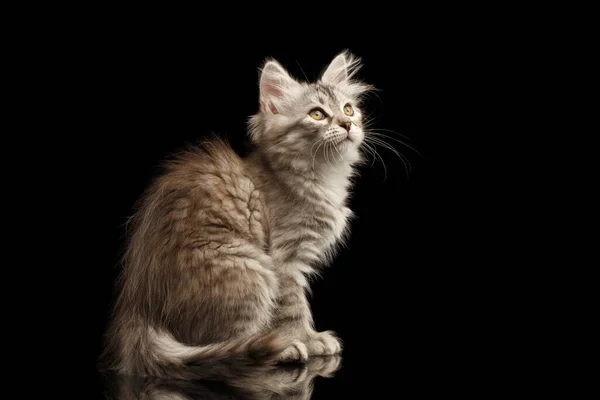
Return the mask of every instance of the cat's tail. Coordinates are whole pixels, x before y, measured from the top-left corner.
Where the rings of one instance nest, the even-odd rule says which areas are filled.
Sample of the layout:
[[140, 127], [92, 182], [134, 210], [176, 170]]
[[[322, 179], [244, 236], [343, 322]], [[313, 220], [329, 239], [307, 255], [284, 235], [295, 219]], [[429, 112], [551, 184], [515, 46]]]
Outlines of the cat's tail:
[[288, 343], [276, 333], [257, 335], [252, 337], [204, 346], [190, 346], [180, 343], [168, 333], [158, 332], [151, 329], [148, 336], [148, 345], [146, 349], [149, 353], [144, 362], [145, 374], [158, 377], [172, 379], [219, 379], [219, 380], [244, 377], [256, 374], [259, 370], [271, 367], [277, 363], [279, 356], [287, 347]]

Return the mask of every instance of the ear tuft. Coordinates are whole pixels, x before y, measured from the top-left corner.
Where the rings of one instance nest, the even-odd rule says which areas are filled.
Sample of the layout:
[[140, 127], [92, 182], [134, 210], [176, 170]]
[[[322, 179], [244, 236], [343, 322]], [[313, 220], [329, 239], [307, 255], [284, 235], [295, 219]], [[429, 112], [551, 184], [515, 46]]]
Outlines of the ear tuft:
[[361, 66], [360, 60], [347, 50], [345, 50], [336, 56], [329, 65], [323, 74], [321, 80], [322, 82], [334, 85], [342, 84], [348, 82]]

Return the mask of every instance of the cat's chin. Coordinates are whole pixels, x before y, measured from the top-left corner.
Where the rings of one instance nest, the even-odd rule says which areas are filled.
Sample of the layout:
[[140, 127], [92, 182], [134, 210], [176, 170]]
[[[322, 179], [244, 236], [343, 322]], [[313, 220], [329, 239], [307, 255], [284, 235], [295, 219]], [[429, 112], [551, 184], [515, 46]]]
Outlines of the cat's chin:
[[336, 150], [342, 155], [344, 159], [349, 155], [348, 153], [352, 152], [355, 146], [353, 142], [348, 139], [346, 139], [336, 145]]
[[347, 137], [347, 138], [341, 141], [337, 146], [340, 151], [344, 150], [345, 151], [356, 151], [358, 148], [360, 144], [360, 140], [356, 138]]
[[355, 140], [347, 138], [342, 141], [336, 144], [336, 149], [337, 153], [341, 156], [341, 159], [349, 163], [353, 163], [357, 161], [360, 157], [359, 153], [358, 148], [359, 143]]

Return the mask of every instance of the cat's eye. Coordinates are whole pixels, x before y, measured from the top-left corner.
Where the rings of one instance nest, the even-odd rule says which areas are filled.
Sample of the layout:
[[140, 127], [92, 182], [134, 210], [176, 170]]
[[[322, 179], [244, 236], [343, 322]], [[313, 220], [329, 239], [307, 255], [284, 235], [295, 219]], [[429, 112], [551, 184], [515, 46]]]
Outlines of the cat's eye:
[[350, 104], [346, 104], [343, 109], [345, 114], [349, 116], [352, 116], [354, 113], [354, 111]]
[[317, 120], [321, 120], [325, 118], [325, 113], [319, 109], [313, 109], [309, 114], [313, 119]]

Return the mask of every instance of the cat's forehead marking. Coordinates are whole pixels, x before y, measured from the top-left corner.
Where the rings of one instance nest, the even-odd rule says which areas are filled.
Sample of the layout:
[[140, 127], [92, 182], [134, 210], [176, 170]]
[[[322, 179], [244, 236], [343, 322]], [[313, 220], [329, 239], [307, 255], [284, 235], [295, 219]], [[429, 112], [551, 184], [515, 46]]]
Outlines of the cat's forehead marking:
[[333, 88], [329, 85], [324, 84], [320, 82], [319, 82], [315, 84], [315, 87], [318, 93], [322, 93], [324, 95], [328, 97], [332, 100], [337, 100], [337, 96]]
[[319, 82], [313, 83], [308, 86], [309, 90], [307, 94], [323, 104], [327, 103], [330, 101], [337, 101], [337, 96], [334, 89], [332, 87]]

